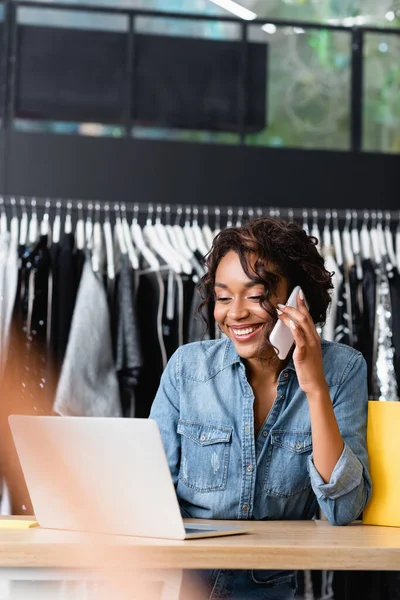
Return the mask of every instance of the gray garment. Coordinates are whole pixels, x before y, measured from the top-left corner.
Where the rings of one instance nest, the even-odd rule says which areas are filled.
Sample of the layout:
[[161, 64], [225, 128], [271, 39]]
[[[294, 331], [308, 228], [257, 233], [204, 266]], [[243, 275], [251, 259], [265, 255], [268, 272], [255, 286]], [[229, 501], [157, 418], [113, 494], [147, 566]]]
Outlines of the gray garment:
[[121, 402], [124, 416], [135, 417], [135, 396], [134, 392], [138, 382], [139, 375], [143, 362], [140, 341], [140, 335], [137, 323], [136, 310], [134, 305], [133, 272], [127, 253], [120, 256], [120, 271], [116, 279], [116, 296], [115, 307], [117, 315], [115, 360], [119, 383]]
[[65, 358], [62, 368], [53, 410], [63, 416], [79, 416], [120, 417], [122, 413], [119, 398], [118, 382], [113, 359], [109, 312], [105, 290], [101, 279], [93, 272], [90, 259], [86, 259], [78, 291]]

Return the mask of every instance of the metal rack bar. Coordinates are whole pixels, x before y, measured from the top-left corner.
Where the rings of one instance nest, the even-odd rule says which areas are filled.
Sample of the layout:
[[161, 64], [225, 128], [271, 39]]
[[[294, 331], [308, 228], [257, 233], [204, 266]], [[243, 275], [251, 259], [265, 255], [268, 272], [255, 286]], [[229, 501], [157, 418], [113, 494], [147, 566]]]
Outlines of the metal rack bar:
[[353, 208], [343, 209], [328, 208], [324, 209], [259, 206], [245, 206], [241, 205], [219, 206], [209, 205], [165, 204], [142, 203], [138, 202], [127, 203], [112, 201], [100, 201], [85, 199], [46, 198], [11, 195], [0, 195], [0, 206], [11, 207], [28, 207], [32, 206], [54, 210], [60, 207], [74, 211], [92, 209], [103, 212], [105, 208], [124, 206], [128, 212], [138, 212], [142, 215], [149, 214], [156, 214], [159, 207], [164, 214], [181, 215], [183, 219], [186, 213], [186, 209], [190, 208], [192, 213], [193, 209], [197, 209], [199, 215], [235, 217], [240, 213], [244, 218], [262, 216], [279, 216], [285, 219], [306, 219], [310, 221], [315, 217], [319, 220], [336, 217], [341, 221], [357, 215], [358, 219], [374, 216], [379, 219], [388, 217], [395, 222], [400, 221], [400, 211], [390, 211], [379, 208], [373, 209], [357, 209]]

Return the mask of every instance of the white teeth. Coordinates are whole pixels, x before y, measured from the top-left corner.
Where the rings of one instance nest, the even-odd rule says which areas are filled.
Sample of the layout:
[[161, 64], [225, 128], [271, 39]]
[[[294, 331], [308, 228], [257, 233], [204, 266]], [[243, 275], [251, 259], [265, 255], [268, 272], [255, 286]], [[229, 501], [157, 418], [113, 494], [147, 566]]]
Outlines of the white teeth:
[[253, 332], [258, 328], [256, 327], [251, 327], [253, 328], [239, 329], [241, 330], [234, 329], [235, 334], [239, 336], [243, 336], [248, 335]]

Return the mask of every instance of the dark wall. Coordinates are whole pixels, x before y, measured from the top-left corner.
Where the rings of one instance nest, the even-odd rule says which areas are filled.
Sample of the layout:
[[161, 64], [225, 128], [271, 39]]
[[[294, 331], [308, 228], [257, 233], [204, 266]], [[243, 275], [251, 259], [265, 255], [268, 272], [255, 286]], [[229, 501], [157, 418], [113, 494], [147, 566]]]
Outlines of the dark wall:
[[380, 208], [395, 210], [399, 205], [395, 182], [400, 165], [400, 156], [376, 154], [357, 154], [353, 153], [194, 144], [176, 142], [105, 138], [14, 132], [10, 135], [6, 183], [0, 172], [0, 192], [26, 195], [114, 201], [219, 205], [263, 205], [289, 207], [329, 208]]

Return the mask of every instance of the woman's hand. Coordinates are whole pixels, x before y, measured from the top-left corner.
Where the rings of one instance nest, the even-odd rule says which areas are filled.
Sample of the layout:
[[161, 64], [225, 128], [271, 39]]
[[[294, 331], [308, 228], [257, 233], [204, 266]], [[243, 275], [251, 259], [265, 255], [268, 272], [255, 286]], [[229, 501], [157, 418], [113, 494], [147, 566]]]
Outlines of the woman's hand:
[[296, 346], [293, 354], [293, 358], [299, 384], [302, 390], [306, 393], [308, 398], [314, 395], [320, 394], [327, 391], [327, 384], [325, 378], [323, 367], [321, 340], [314, 323], [307, 309], [304, 298], [300, 292], [297, 297], [297, 301], [298, 309], [279, 304], [277, 309], [278, 317], [286, 326], [290, 328], [293, 334]]

